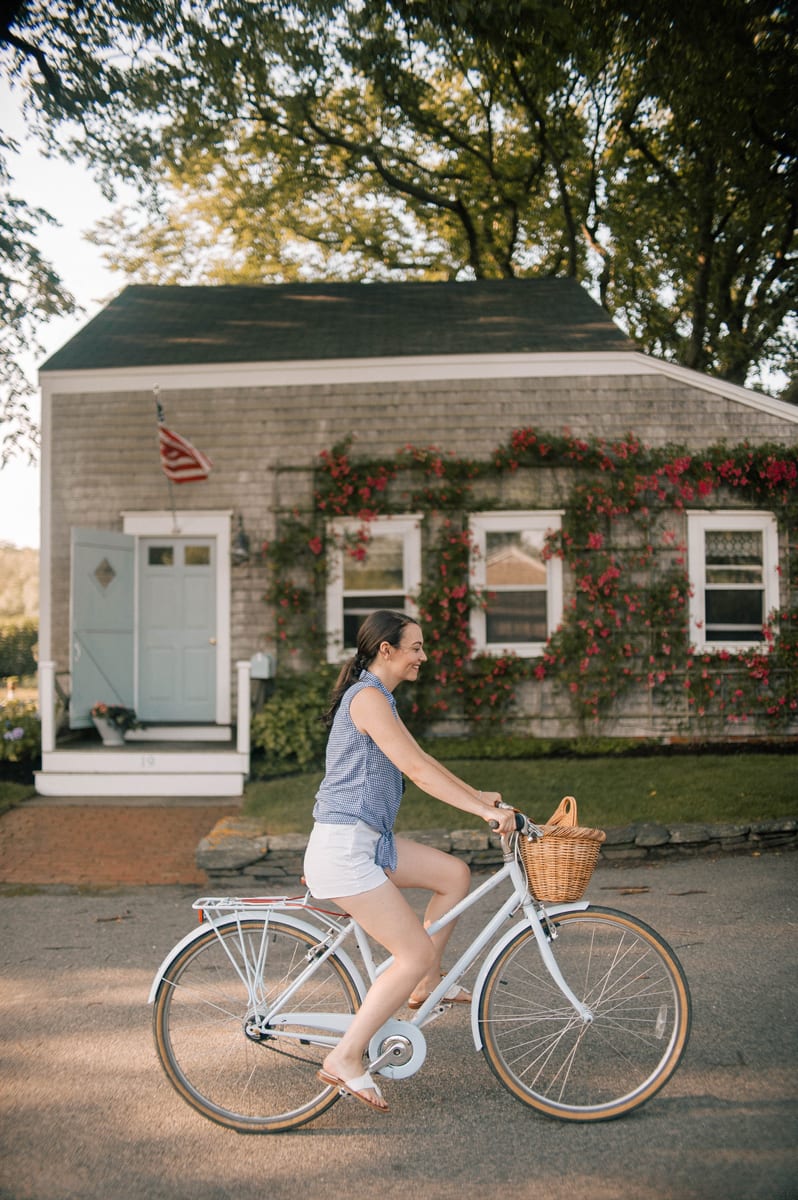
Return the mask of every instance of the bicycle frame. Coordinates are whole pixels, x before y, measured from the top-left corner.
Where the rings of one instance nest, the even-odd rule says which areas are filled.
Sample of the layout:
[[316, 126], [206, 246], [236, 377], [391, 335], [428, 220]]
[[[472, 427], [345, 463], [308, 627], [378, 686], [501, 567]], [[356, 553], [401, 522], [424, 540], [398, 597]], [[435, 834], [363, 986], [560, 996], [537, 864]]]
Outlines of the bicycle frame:
[[[218, 939], [248, 993], [252, 1029], [280, 1028], [281, 1037], [301, 1039], [326, 1047], [335, 1044], [352, 1019], [351, 1014], [291, 1011], [290, 1002], [317, 968], [334, 953], [349, 971], [362, 1000], [367, 986], [352, 958], [340, 948], [353, 935], [368, 981], [376, 979], [394, 961], [390, 956], [376, 963], [367, 936], [355, 920], [320, 910], [307, 895], [301, 898], [283, 896], [248, 899], [208, 897], [197, 899], [192, 906], [202, 913], [202, 924], [174, 947], [159, 968], [148, 997], [152, 1003], [168, 966], [185, 947], [206, 932], [208, 923], [217, 934], [233, 926], [239, 929], [239, 946], [243, 949], [242, 920], [253, 917], [264, 920], [264, 936], [255, 962], [244, 952], [237, 961], [222, 938]], [[592, 1020], [592, 1011], [579, 1001], [562, 976], [549, 943], [557, 935], [549, 921], [560, 913], [587, 909], [588, 901], [544, 907], [531, 897], [525, 875], [507, 842], [503, 839], [504, 865], [430, 927], [430, 933], [445, 927], [509, 879], [513, 892], [491, 917], [410, 1020], [389, 1020], [372, 1040], [372, 1047], [383, 1045], [400, 1034], [414, 1049], [410, 1066], [385, 1069], [396, 1077], [416, 1072], [425, 1058], [425, 1044], [421, 1028], [441, 1012], [445, 994], [493, 941], [505, 921], [519, 911], [524, 915], [492, 947], [475, 982], [471, 1012], [472, 1034], [477, 1051], [482, 1047], [477, 1004], [484, 979], [497, 956], [517, 933], [521, 923], [532, 928], [542, 960], [552, 978], [581, 1021], [587, 1024]], [[284, 991], [268, 1006], [256, 990], [262, 970], [269, 917], [279, 914], [281, 922], [311, 935], [317, 945], [306, 966]], [[375, 1057], [371, 1054], [371, 1069], [380, 1069], [391, 1051]]]

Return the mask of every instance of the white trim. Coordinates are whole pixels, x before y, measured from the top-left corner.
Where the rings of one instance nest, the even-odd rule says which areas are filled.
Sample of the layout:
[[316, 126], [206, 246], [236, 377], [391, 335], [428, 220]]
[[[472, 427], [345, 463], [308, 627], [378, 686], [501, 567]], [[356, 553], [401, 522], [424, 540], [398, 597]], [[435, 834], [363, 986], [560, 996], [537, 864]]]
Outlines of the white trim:
[[[329, 521], [330, 541], [328, 548], [328, 577], [326, 601], [327, 662], [338, 663], [351, 648], [343, 646], [343, 580], [344, 550], [340, 540], [348, 533], [356, 533], [365, 523], [355, 518], [334, 518]], [[414, 616], [416, 611], [413, 599], [421, 583], [421, 530], [422, 514], [386, 515], [368, 522], [367, 527], [370, 536], [378, 536], [389, 532], [403, 535], [403, 581], [407, 612]]]
[[52, 560], [51, 549], [52, 527], [51, 519], [52, 465], [51, 398], [43, 392], [41, 407], [40, 478], [39, 484], [40, 502], [39, 596], [38, 656], [40, 661], [50, 660], [52, 656]]
[[600, 353], [542, 353], [474, 354], [306, 360], [279, 362], [237, 362], [205, 365], [189, 364], [73, 371], [44, 371], [40, 373], [40, 386], [51, 394], [73, 394], [110, 391], [151, 391], [157, 385], [162, 391], [195, 389], [303, 386], [346, 384], [373, 382], [479, 378], [507, 378], [596, 375], [639, 375], [649, 360], [635, 352], [608, 351]]
[[705, 590], [706, 580], [705, 537], [707, 530], [728, 529], [738, 531], [754, 530], [763, 533], [763, 579], [766, 617], [779, 606], [779, 581], [778, 530], [775, 516], [767, 511], [725, 510], [687, 510], [688, 528], [688, 572], [691, 585], [689, 616], [690, 640], [697, 650], [704, 652], [730, 651], [735, 652], [763, 647], [764, 637], [751, 641], [707, 641], [705, 634]]
[[[472, 555], [471, 570], [472, 581], [477, 589], [488, 590], [485, 579], [485, 533], [533, 529], [544, 533], [560, 529], [564, 509], [554, 510], [497, 510], [469, 513], [469, 522], [474, 540], [476, 553]], [[497, 655], [510, 653], [523, 657], [536, 657], [543, 653], [545, 642], [515, 643], [505, 645], [487, 642], [487, 622], [484, 608], [472, 608], [470, 622], [476, 652]], [[546, 601], [547, 636], [551, 636], [561, 622], [563, 610], [563, 591], [562, 560], [556, 555], [547, 561]]]
[[[223, 726], [229, 725], [231, 720], [231, 599], [231, 511], [178, 510], [145, 512], [129, 511], [122, 512], [123, 531], [137, 538], [186, 536], [215, 538], [216, 542], [216, 618], [217, 622], [216, 723]], [[138, 554], [136, 554], [136, 595], [138, 598]], [[139, 618], [137, 610], [136, 627]]]

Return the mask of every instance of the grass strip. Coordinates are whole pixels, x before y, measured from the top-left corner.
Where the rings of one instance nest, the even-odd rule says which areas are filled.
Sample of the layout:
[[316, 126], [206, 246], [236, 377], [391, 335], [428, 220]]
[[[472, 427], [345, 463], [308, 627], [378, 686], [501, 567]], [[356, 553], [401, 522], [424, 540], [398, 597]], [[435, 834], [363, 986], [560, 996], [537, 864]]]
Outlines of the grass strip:
[[[644, 821], [666, 825], [689, 822], [713, 823], [722, 822], [744, 823], [798, 814], [798, 755], [756, 753], [749, 755], [682, 755], [672, 758], [508, 760], [445, 760], [445, 765], [479, 789], [499, 790], [506, 800], [537, 820], [546, 820], [566, 793], [576, 796], [580, 824], [606, 828]], [[322, 775], [319, 771], [264, 781], [253, 781], [247, 784], [244, 813], [262, 819], [270, 833], [309, 832], [312, 825], [312, 806]], [[397, 823], [397, 830], [480, 827], [482, 821], [425, 795], [409, 783]]]

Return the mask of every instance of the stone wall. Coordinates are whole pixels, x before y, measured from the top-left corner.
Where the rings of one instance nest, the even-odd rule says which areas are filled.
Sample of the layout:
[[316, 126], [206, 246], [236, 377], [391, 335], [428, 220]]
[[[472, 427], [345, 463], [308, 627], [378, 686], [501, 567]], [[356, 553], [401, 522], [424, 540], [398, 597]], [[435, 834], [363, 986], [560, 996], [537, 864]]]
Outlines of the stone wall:
[[[307, 839], [303, 834], [269, 835], [260, 820], [241, 817], [226, 817], [200, 842], [196, 854], [197, 865], [207, 873], [211, 892], [229, 891], [244, 895], [262, 893], [264, 888], [288, 894], [301, 890], [302, 863]], [[723, 823], [712, 824], [696, 823], [666, 827], [644, 822], [607, 830], [599, 864], [655, 862], [673, 858], [742, 853], [757, 854], [775, 849], [786, 850], [798, 848], [798, 816], [743, 824]], [[502, 863], [498, 838], [480, 829], [448, 832], [443, 830], [411, 832], [402, 835], [451, 853], [467, 861], [474, 871], [494, 869]]]

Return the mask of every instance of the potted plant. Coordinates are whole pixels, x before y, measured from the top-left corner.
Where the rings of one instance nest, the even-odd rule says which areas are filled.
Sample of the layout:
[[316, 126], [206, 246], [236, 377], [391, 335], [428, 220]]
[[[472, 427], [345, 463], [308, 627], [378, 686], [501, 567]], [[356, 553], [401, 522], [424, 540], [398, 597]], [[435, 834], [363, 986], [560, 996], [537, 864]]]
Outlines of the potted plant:
[[103, 702], [98, 702], [91, 708], [91, 717], [104, 745], [109, 746], [119, 746], [124, 744], [124, 735], [128, 730], [142, 727], [133, 709], [119, 705], [109, 705]]

